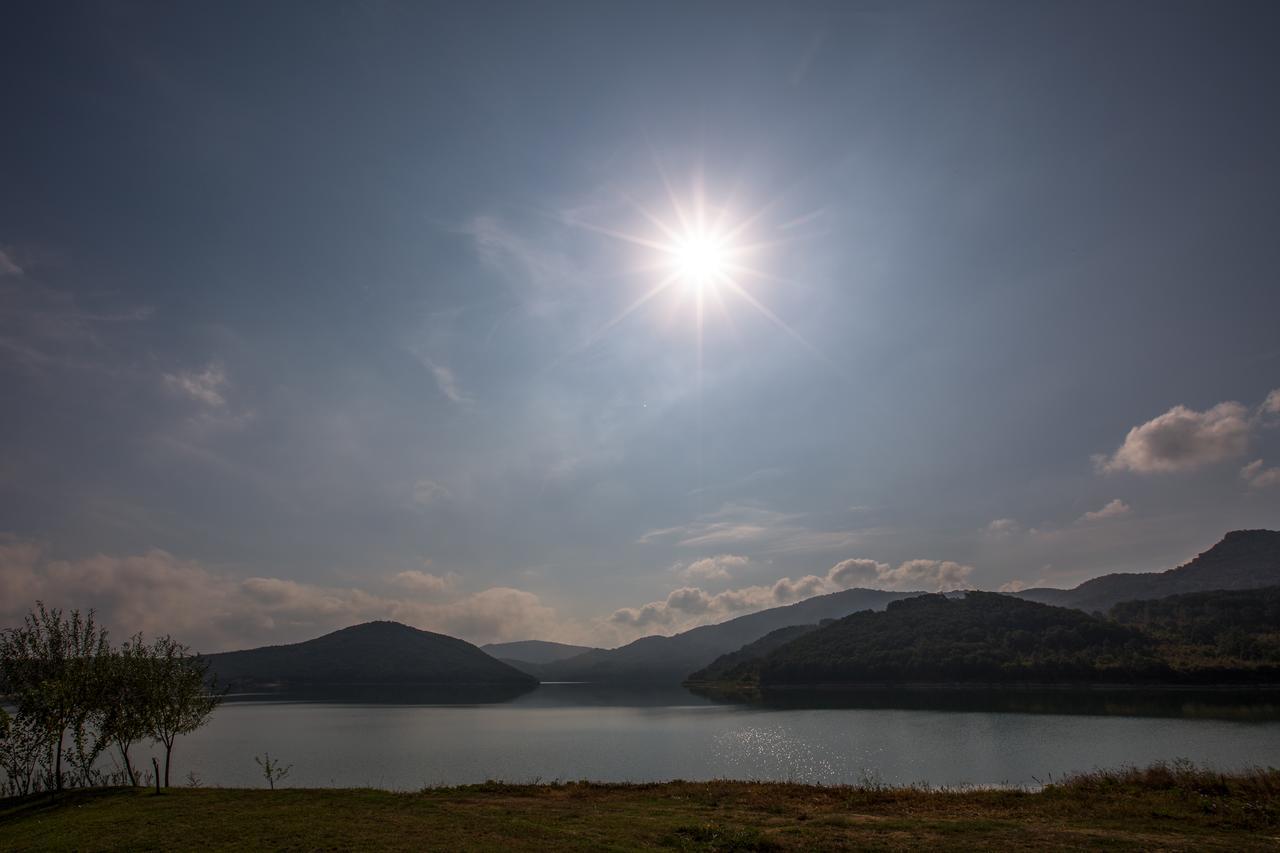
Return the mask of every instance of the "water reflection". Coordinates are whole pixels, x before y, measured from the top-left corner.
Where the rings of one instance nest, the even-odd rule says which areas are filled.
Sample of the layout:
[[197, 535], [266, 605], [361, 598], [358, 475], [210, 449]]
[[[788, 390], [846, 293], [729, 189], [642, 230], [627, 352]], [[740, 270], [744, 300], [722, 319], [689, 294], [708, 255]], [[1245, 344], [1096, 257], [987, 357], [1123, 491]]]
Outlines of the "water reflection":
[[547, 683], [535, 686], [473, 686], [467, 687], [359, 685], [264, 691], [228, 695], [229, 702], [310, 703], [356, 705], [455, 706], [509, 704], [516, 708], [687, 708], [703, 706], [740, 706], [746, 709], [769, 710], [839, 709], [956, 711], [963, 712], [1114, 716], [1267, 721], [1280, 720], [1280, 690], [1084, 689], [865, 688], [853, 690], [784, 689], [761, 692], [675, 686], [580, 683]]
[[460, 686], [414, 685], [325, 685], [227, 694], [227, 702], [250, 702], [436, 706], [447, 705], [482, 705], [512, 702], [521, 696], [537, 690], [537, 685], [482, 685]]
[[729, 704], [744, 704], [767, 709], [880, 709], [1116, 716], [1269, 721], [1280, 720], [1280, 690], [1243, 690], [1125, 689], [1121, 688], [1087, 689], [862, 688], [850, 690], [828, 689], [775, 689], [762, 692], [731, 691], [694, 687], [690, 690], [710, 701]]

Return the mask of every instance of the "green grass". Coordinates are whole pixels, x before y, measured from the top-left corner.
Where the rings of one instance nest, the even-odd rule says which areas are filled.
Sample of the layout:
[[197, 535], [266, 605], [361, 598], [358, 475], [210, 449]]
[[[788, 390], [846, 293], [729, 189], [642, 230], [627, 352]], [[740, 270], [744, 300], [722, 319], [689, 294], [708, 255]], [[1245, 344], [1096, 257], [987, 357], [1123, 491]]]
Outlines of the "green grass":
[[817, 786], [722, 781], [705, 783], [508, 785], [499, 783], [401, 793], [373, 790], [315, 790], [171, 789], [160, 795], [137, 789], [105, 789], [0, 801], [0, 850], [65, 850], [581, 850], [773, 851], [778, 850], [1012, 849], [1257, 850], [1280, 848], [1280, 770], [1223, 775], [1180, 765], [1149, 768], [1078, 776], [1033, 792], [1013, 790], [932, 790], [917, 788]]

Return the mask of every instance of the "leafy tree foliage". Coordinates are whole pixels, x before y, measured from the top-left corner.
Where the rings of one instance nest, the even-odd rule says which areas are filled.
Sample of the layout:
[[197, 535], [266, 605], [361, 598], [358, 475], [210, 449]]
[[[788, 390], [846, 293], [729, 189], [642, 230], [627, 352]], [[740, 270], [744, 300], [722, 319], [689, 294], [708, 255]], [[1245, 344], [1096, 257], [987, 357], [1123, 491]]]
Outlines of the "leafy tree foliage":
[[165, 748], [164, 785], [169, 786], [172, 750], [177, 737], [194, 731], [205, 724], [222, 696], [207, 690], [205, 681], [208, 664], [192, 654], [189, 648], [166, 636], [156, 640], [151, 647], [148, 659], [148, 673], [144, 687], [149, 712], [148, 734]]
[[22, 627], [5, 632], [0, 639], [0, 659], [3, 663], [6, 689], [16, 703], [19, 716], [44, 732], [53, 752], [52, 782], [55, 790], [62, 790], [66, 781], [63, 770], [66, 733], [72, 734], [71, 765], [78, 774], [86, 773], [101, 750], [101, 745], [89, 726], [90, 717], [98, 704], [97, 693], [101, 685], [101, 663], [110, 653], [105, 630], [97, 628], [92, 611], [83, 616], [77, 609], [65, 617], [60, 609], [47, 609], [43, 603], [37, 603], [37, 609], [27, 616]]
[[1167, 658], [1177, 666], [1248, 667], [1253, 666], [1280, 665], [1280, 587], [1246, 590], [1226, 590], [1177, 595], [1156, 600], [1124, 602], [1113, 606], [1109, 616], [1117, 623], [1137, 628], [1156, 640]]
[[125, 766], [123, 779], [138, 784], [129, 749], [146, 737], [164, 746], [166, 786], [175, 739], [203, 725], [222, 697], [207, 690], [204, 680], [206, 666], [183, 645], [166, 636], [148, 644], [138, 634], [114, 650], [108, 642], [107, 632], [96, 625], [93, 614], [49, 609], [39, 602], [20, 627], [0, 633], [0, 689], [16, 706], [16, 716], [0, 712], [0, 769], [4, 774], [4, 790], [13, 794], [99, 784], [108, 778], [97, 767], [102, 752], [115, 746]]

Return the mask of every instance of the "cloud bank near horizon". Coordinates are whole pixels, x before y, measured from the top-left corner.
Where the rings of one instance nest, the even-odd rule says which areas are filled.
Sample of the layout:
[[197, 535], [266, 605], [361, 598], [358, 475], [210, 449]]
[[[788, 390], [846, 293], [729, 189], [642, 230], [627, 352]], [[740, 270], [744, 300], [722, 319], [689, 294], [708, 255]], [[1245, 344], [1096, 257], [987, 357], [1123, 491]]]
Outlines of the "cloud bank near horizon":
[[[966, 588], [974, 567], [950, 561], [919, 559], [892, 565], [868, 559], [843, 559], [822, 576], [783, 577], [770, 584], [754, 584], [713, 593], [691, 585], [672, 590], [665, 599], [633, 608], [620, 608], [604, 619], [568, 620], [530, 591], [497, 586], [470, 593], [459, 592], [463, 579], [455, 573], [440, 575], [416, 569], [401, 571], [372, 586], [327, 586], [274, 577], [235, 578], [156, 548], [133, 556], [96, 555], [76, 560], [54, 559], [43, 544], [6, 535], [0, 540], [0, 624], [16, 624], [38, 599], [53, 607], [93, 609], [113, 634], [170, 634], [204, 652], [303, 640], [359, 622], [387, 619], [462, 638], [477, 644], [525, 639], [544, 639], [608, 646], [622, 644], [649, 633], [670, 633], [856, 586], [907, 591], [935, 591]], [[708, 559], [711, 564], [741, 566], [745, 561], [730, 554]], [[702, 577], [717, 579], [709, 570]]]

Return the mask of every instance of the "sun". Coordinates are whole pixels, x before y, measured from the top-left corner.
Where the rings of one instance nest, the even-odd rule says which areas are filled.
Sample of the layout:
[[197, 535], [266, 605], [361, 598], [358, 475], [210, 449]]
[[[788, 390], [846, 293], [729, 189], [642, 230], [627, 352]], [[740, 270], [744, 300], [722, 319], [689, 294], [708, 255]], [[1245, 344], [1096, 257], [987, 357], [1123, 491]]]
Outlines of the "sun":
[[[729, 310], [734, 302], [743, 303], [821, 359], [821, 354], [765, 303], [759, 290], [792, 283], [788, 278], [761, 269], [760, 264], [777, 248], [795, 239], [797, 235], [777, 235], [763, 240], [760, 232], [766, 215], [775, 207], [774, 201], [746, 216], [735, 215], [730, 205], [710, 203], [699, 178], [688, 196], [680, 199], [664, 176], [662, 180], [671, 207], [665, 216], [642, 205], [624, 193], [620, 197], [645, 223], [640, 230], [623, 230], [576, 216], [565, 217], [568, 223], [644, 250], [644, 258], [625, 272], [642, 274], [649, 279], [647, 287], [574, 349], [579, 350], [592, 345], [619, 324], [664, 294], [675, 297], [673, 304], [689, 307], [696, 331], [700, 375], [703, 340], [709, 312], [719, 315], [733, 325]], [[813, 218], [813, 213], [791, 219], [786, 228]]]
[[685, 286], [700, 289], [714, 287], [731, 273], [733, 265], [733, 246], [723, 237], [703, 232], [693, 232], [677, 238], [666, 251], [670, 254], [672, 271]]

